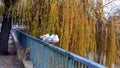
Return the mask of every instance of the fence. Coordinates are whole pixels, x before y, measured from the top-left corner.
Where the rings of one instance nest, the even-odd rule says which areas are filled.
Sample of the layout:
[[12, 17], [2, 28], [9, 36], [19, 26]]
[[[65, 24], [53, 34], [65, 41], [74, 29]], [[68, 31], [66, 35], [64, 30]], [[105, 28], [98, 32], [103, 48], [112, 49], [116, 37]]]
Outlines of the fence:
[[29, 57], [32, 62], [33, 62], [34, 68], [105, 68], [105, 67], [92, 61], [79, 56], [67, 51], [60, 48], [47, 43], [39, 39], [35, 38], [20, 31], [14, 28], [12, 28], [11, 32], [12, 32], [20, 43], [20, 45], [26, 48], [30, 48], [29, 54], [30, 53]]

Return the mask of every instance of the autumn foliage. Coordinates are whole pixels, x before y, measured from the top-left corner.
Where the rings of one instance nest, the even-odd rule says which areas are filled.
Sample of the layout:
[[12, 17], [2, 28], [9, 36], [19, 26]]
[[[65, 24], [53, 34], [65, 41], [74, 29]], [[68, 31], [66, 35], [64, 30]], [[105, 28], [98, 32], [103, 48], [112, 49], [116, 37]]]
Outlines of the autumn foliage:
[[110, 21], [112, 22], [107, 22], [107, 21], [103, 19], [103, 12], [101, 8], [102, 4], [98, 3], [95, 5], [91, 2], [84, 2], [76, 0], [69, 0], [71, 1], [65, 0], [35, 0], [37, 1], [31, 0], [20, 0], [17, 4], [13, 5], [10, 10], [11, 11], [13, 16], [12, 20], [14, 24], [21, 24], [26, 26], [27, 33], [33, 36], [38, 37], [42, 35], [47, 33], [54, 34], [58, 34], [60, 39], [59, 43], [54, 43], [54, 45], [60, 47], [64, 49], [75, 53], [79, 55], [95, 61], [104, 65], [108, 66], [108, 68], [111, 68], [113, 63], [117, 64], [117, 52], [115, 27], [116, 21], [114, 20]]

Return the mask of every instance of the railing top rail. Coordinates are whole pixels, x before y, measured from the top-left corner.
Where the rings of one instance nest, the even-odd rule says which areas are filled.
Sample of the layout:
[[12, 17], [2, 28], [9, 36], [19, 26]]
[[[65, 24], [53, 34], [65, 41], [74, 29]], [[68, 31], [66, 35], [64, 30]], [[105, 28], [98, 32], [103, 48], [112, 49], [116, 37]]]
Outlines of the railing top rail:
[[25, 33], [18, 30], [19, 29], [12, 28], [12, 31], [15, 30], [19, 32], [23, 35], [25, 35], [31, 39], [32, 39], [37, 42], [42, 43], [42, 45], [47, 47], [62, 54], [68, 56], [68, 58], [72, 59], [79, 62], [84, 64], [90, 67], [99, 68], [106, 68], [106, 67], [95, 62], [91, 60], [89, 60], [80, 56], [77, 55], [71, 52], [65, 50], [58, 47], [54, 46], [53, 45], [48, 43], [36, 38]]

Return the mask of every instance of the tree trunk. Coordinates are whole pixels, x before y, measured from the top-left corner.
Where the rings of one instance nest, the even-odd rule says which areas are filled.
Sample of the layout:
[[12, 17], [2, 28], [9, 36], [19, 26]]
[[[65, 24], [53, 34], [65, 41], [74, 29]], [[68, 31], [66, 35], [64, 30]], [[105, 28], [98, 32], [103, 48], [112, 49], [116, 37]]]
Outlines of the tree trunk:
[[3, 0], [4, 4], [4, 7], [5, 11], [3, 16], [3, 20], [1, 29], [0, 38], [0, 54], [4, 55], [8, 55], [9, 54], [8, 51], [8, 44], [9, 36], [11, 28], [11, 16], [7, 17], [8, 11], [11, 5], [15, 3], [17, 1], [15, 0], [10, 1], [12, 0]]
[[9, 36], [11, 28], [11, 19], [6, 17], [6, 15], [4, 15], [4, 16], [1, 29], [0, 40], [0, 54], [8, 55], [8, 44]]

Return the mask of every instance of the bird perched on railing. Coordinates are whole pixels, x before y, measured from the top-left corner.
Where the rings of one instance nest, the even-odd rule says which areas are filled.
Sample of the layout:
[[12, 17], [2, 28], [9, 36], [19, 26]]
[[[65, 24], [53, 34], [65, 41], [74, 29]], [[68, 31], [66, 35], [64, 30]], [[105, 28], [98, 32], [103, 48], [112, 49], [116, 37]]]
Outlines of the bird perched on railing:
[[48, 41], [51, 42], [59, 42], [59, 40], [58, 35], [56, 35], [52, 34], [49, 38]]
[[47, 34], [40, 37], [40, 39], [42, 39], [44, 41], [48, 41], [48, 40], [50, 36], [50, 34]]
[[59, 39], [58, 35], [52, 34], [53, 35], [47, 34], [42, 36], [41, 35], [40, 39], [47, 42], [51, 42], [55, 43], [59, 42]]

